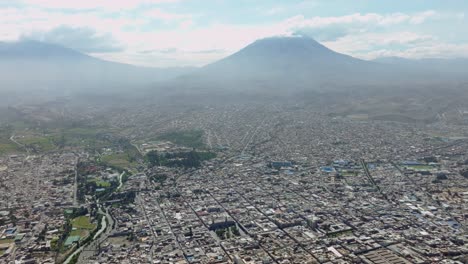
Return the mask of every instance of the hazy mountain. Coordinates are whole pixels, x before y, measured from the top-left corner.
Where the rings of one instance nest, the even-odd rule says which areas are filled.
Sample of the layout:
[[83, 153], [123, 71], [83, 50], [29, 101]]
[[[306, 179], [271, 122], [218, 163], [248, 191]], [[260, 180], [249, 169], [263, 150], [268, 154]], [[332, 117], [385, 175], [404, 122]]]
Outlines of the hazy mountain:
[[254, 90], [258, 89], [271, 91], [276, 90], [286, 92], [301, 90], [320, 90], [341, 89], [345, 87], [371, 87], [408, 82], [414, 83], [425, 82], [429, 76], [425, 72], [402, 70], [399, 66], [379, 62], [362, 60], [346, 55], [338, 53], [324, 46], [311, 38], [305, 37], [275, 37], [258, 40], [228, 57], [206, 66], [191, 74], [179, 79], [178, 87], [188, 87], [193, 90], [206, 89]]
[[220, 72], [238, 77], [244, 76], [248, 77], [253, 76], [276, 74], [283, 76], [293, 74], [292, 78], [301, 75], [308, 78], [312, 75], [330, 74], [330, 71], [352, 71], [362, 68], [376, 67], [375, 63], [364, 61], [332, 51], [314, 40], [310, 38], [302, 37], [276, 37], [258, 40], [232, 55], [219, 61], [205, 67], [205, 70], [212, 72]]
[[35, 90], [41, 89], [70, 90], [94, 90], [98, 88], [102, 90], [124, 88], [129, 89], [129, 86], [151, 84], [158, 81], [167, 80], [192, 70], [188, 68], [177, 68], [163, 69], [140, 67], [125, 64], [106, 61], [92, 57], [62, 46], [33, 41], [21, 41], [23, 42], [0, 43], [0, 82], [2, 90], [20, 90], [24, 89]]
[[115, 91], [136, 93], [138, 86], [150, 87], [159, 95], [165, 93], [175, 95], [197, 93], [207, 95], [221, 94], [229, 90], [240, 95], [253, 92], [265, 97], [265, 91], [273, 93], [299, 93], [303, 91], [328, 92], [336, 90], [355, 91], [362, 93], [387, 90], [392, 91], [396, 87], [422, 87], [426, 86], [441, 87], [454, 86], [468, 77], [464, 74], [466, 60], [451, 61], [427, 60], [417, 62], [400, 59], [383, 59], [375, 61], [366, 61], [332, 51], [314, 40], [306, 37], [274, 37], [258, 40], [230, 56], [199, 69], [183, 68], [160, 69], [140, 67], [101, 60], [61, 46], [32, 41], [9, 43], [0, 43], [0, 91], [11, 97], [16, 93], [17, 97], [21, 97], [25, 89], [39, 93], [48, 89], [47, 96], [63, 93], [81, 91], [85, 93], [98, 92], [104, 94]]

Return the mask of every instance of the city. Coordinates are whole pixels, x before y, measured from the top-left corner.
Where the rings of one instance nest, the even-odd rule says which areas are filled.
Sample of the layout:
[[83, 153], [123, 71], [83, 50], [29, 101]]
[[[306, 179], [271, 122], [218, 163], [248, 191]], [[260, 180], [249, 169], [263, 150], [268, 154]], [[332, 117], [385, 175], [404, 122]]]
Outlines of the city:
[[468, 1], [412, 0], [287, 0], [9, 0], [0, 2], [0, 264], [437, 264], [468, 264]]
[[[2, 221], [2, 261], [53, 263], [57, 261], [87, 263], [387, 263], [462, 263], [468, 251], [466, 244], [467, 205], [468, 191], [466, 139], [434, 136], [430, 133], [453, 133], [452, 128], [441, 132], [439, 127], [329, 117], [304, 111], [282, 109], [280, 105], [253, 110], [249, 106], [232, 105], [228, 107], [214, 108], [183, 118], [174, 112], [175, 121], [166, 122], [159, 133], [166, 131], [186, 131], [171, 141], [134, 139], [139, 154], [135, 161], [122, 167], [99, 161], [109, 155], [118, 155], [122, 148], [106, 148], [90, 153], [81, 147], [72, 147], [40, 154], [7, 155], [2, 160]], [[195, 166], [176, 163], [160, 158], [179, 153], [190, 153], [194, 150], [217, 154]], [[158, 153], [158, 162], [149, 162], [150, 153]], [[137, 130], [144, 131], [145, 125], [137, 125]], [[117, 118], [109, 122], [121, 123]], [[203, 144], [197, 141], [201, 134]]]

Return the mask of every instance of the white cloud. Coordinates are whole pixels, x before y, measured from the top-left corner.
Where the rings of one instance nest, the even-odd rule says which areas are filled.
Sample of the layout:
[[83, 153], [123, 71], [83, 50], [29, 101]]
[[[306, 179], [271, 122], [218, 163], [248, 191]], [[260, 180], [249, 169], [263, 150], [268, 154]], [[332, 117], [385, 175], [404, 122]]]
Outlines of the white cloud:
[[304, 28], [310, 27], [315, 28], [325, 27], [338, 24], [341, 25], [380, 26], [388, 26], [410, 22], [415, 24], [423, 22], [429, 18], [437, 15], [436, 11], [425, 11], [427, 12], [418, 13], [411, 15], [400, 13], [395, 13], [384, 15], [373, 13], [362, 14], [358, 13], [342, 16], [320, 17], [306, 18], [302, 15], [295, 16], [285, 21], [285, 23], [289, 24], [291, 27]]
[[348, 54], [361, 54], [383, 46], [390, 46], [394, 45], [401, 46], [416, 46], [425, 44], [437, 40], [434, 36], [406, 31], [399, 32], [381, 33], [366, 33], [355, 35], [348, 35], [340, 38], [335, 41], [323, 42], [326, 46], [336, 51]]
[[151, 19], [156, 19], [161, 20], [166, 22], [170, 22], [178, 20], [186, 20], [186, 21], [192, 18], [192, 15], [182, 14], [167, 12], [159, 8], [155, 8], [144, 12], [143, 14], [146, 18]]
[[339, 52], [345, 53], [360, 58], [369, 60], [381, 57], [399, 57], [412, 59], [431, 58], [457, 58], [464, 57], [468, 58], [468, 44], [453, 44], [444, 42], [434, 36], [406, 31], [401, 32], [379, 33], [367, 33], [356, 36], [347, 36], [334, 41], [323, 43], [328, 47]]
[[44, 8], [59, 9], [69, 9], [80, 10], [99, 9], [114, 10], [134, 8], [144, 4], [153, 4], [172, 3], [179, 2], [179, 0], [21, 0], [19, 2], [28, 6], [32, 6]]
[[431, 42], [416, 47], [412, 47], [405, 49], [398, 50], [388, 49], [382, 49], [370, 51], [362, 54], [354, 54], [358, 57], [366, 59], [373, 59], [381, 57], [399, 57], [412, 59], [433, 58], [468, 58], [468, 44], [455, 44], [445, 43]]
[[414, 16], [410, 18], [410, 23], [415, 24], [420, 24], [424, 22], [428, 19], [432, 17], [436, 17], [438, 14], [434, 11], [430, 10], [432, 11], [428, 11], [421, 13], [417, 14]]
[[27, 35], [23, 35], [22, 38], [27, 39], [31, 39], [41, 41], [43, 42], [56, 44], [71, 48], [85, 53], [100, 52], [111, 52], [122, 51], [122, 48], [115, 41], [110, 34], [103, 34], [97, 33], [93, 28], [74, 28], [65, 26], [61, 26], [49, 31], [43, 32], [34, 32]]
[[[199, 16], [169, 12], [164, 6], [150, 6], [142, 11], [132, 12], [117, 10], [121, 8], [134, 8], [145, 4], [172, 3], [179, 0], [138, 0], [134, 1], [114, 0], [84, 0], [80, 1], [24, 0], [29, 6], [25, 8], [0, 8], [0, 40], [13, 40], [25, 35], [30, 36], [35, 34], [39, 37], [49, 32], [57, 32], [57, 28], [80, 29], [67, 36], [68, 40], [82, 36], [85, 42], [75, 41], [83, 44], [81, 50], [92, 52], [105, 51], [107, 47], [124, 47], [124, 51], [98, 55], [104, 58], [129, 63], [152, 66], [203, 65], [232, 53], [260, 38], [282, 35], [289, 36], [299, 31], [318, 38], [331, 48], [344, 53], [365, 57], [377, 56], [377, 51], [390, 51], [386, 46], [398, 45], [408, 49], [411, 54], [437, 53], [428, 49], [418, 52], [412, 49], [418, 45], [429, 47], [429, 43], [438, 43], [434, 36], [414, 32], [410, 30], [391, 32], [396, 27], [411, 27], [425, 22], [429, 19], [438, 18], [449, 19], [434, 11], [428, 11], [412, 14], [397, 13], [387, 14], [368, 13], [364, 14], [357, 13], [343, 16], [319, 17], [308, 18], [302, 15], [295, 16], [285, 20], [267, 24], [211, 24], [203, 26], [196, 22]], [[148, 26], [155, 20], [161, 21], [166, 25], [161, 28], [152, 28]], [[112, 2], [113, 10], [104, 12], [96, 9], [110, 6], [108, 2]], [[142, 53], [149, 50], [175, 50], [175, 52], [167, 53], [156, 52]], [[86, 12], [64, 12], [57, 9], [65, 9], [86, 10]], [[86, 39], [100, 45], [85, 46]], [[57, 38], [57, 34], [53, 35], [48, 34], [49, 39]], [[445, 46], [439, 46], [438, 50], [449, 49]], [[115, 45], [109, 45], [109, 40], [115, 40]], [[207, 50], [215, 50], [218, 52], [199, 52]], [[453, 17], [464, 19], [459, 14]], [[303, 4], [314, 4], [314, 0]], [[81, 29], [88, 29], [92, 31], [85, 32]]]

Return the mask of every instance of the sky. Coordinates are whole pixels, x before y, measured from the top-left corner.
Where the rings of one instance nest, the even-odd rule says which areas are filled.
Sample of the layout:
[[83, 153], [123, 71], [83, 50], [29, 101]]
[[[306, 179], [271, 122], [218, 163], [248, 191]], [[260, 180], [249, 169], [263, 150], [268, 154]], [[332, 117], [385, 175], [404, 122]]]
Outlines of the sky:
[[313, 38], [333, 50], [364, 59], [371, 59], [394, 56], [415, 59], [468, 57], [468, 1], [462, 0], [275, 0], [78, 0], [0, 0], [0, 41], [36, 40], [62, 45], [104, 59], [143, 66], [162, 67], [202, 66], [232, 54], [254, 41], [265, 37], [303, 35]]

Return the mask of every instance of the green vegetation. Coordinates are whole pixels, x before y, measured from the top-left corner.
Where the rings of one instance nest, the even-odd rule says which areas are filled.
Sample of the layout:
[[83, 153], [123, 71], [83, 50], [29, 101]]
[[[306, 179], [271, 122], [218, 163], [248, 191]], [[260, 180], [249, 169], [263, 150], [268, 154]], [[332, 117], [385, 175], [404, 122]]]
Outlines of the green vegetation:
[[96, 181], [96, 185], [101, 188], [107, 188], [111, 187], [111, 183], [107, 181], [98, 180], [100, 181]]
[[230, 226], [232, 227], [217, 229], [215, 232], [216, 234], [221, 240], [228, 239], [235, 237], [240, 236], [240, 232], [237, 226]]
[[330, 237], [334, 238], [350, 235], [354, 232], [351, 230], [341, 230], [343, 231], [338, 231], [329, 233], [328, 232], [327, 237]]
[[110, 188], [112, 185], [112, 183], [108, 181], [103, 180], [96, 178], [88, 178], [87, 181], [87, 183], [93, 183], [97, 186], [94, 187], [101, 188]]
[[418, 171], [425, 171], [434, 169], [434, 166], [428, 165], [407, 165], [409, 166], [404, 166], [408, 169], [412, 169]]
[[115, 167], [120, 169], [124, 169], [137, 166], [135, 159], [131, 157], [128, 153], [117, 153], [115, 154], [107, 155], [101, 157], [101, 162], [108, 165], [112, 167]]
[[72, 230], [69, 235], [70, 237], [75, 236], [80, 236], [82, 238], [86, 236], [87, 236], [88, 232], [87, 229], [74, 229], [76, 230]]
[[80, 216], [78, 217], [73, 219], [72, 222], [72, 226], [73, 228], [82, 229], [89, 229], [91, 230], [95, 228], [96, 226], [96, 225], [91, 223], [90, 220], [90, 218], [86, 216]]
[[124, 139], [120, 139], [115, 142], [117, 144], [116, 147], [120, 149], [120, 152], [107, 155], [103, 155], [100, 159], [99, 162], [107, 166], [115, 168], [119, 171], [123, 171], [135, 169], [139, 164], [139, 160], [143, 159], [140, 153], [136, 147], [131, 144], [128, 140]]
[[200, 152], [194, 151], [186, 152], [164, 153], [162, 154], [156, 151], [150, 151], [146, 156], [146, 160], [150, 165], [155, 166], [181, 167], [189, 168], [194, 167], [200, 167], [202, 161], [209, 160], [215, 158], [217, 154], [210, 152]]
[[16, 138], [17, 141], [22, 144], [26, 147], [36, 152], [46, 152], [54, 150], [56, 148], [55, 141], [55, 137], [51, 135], [46, 135], [48, 136], [34, 136], [28, 137], [28, 136], [21, 138]]
[[28, 134], [22, 135], [21, 131], [16, 138], [17, 141], [36, 152], [45, 152], [69, 146], [79, 146], [83, 147], [90, 152], [94, 152], [103, 148], [113, 146], [117, 143], [117, 146], [119, 144], [118, 139], [114, 138], [105, 128], [89, 127], [88, 126], [78, 127], [78, 123], [71, 126], [65, 126], [57, 128], [51, 127], [40, 130], [39, 129], [35, 130], [34, 134]]
[[127, 204], [134, 203], [135, 198], [136, 196], [136, 192], [134, 191], [128, 191], [126, 192], [112, 193], [109, 199], [112, 200], [121, 200], [117, 203], [122, 206]]
[[76, 264], [78, 262], [79, 254], [76, 254], [76, 255], [72, 257], [72, 258], [69, 262], [69, 264]]
[[[80, 162], [78, 165], [78, 176], [77, 180], [78, 184], [78, 190], [77, 197], [80, 202], [85, 202], [85, 196], [87, 195], [104, 200], [118, 188], [119, 182], [118, 177], [114, 177], [110, 179], [106, 180], [99, 178], [94, 177], [90, 175], [99, 170], [104, 170], [109, 164], [103, 164], [99, 165], [94, 162]], [[122, 177], [122, 181], [124, 181], [124, 177]], [[84, 216], [86, 214], [79, 214]], [[117, 169], [112, 172], [118, 171]]]
[[[57, 248], [59, 248], [61, 252], [65, 252], [70, 245], [75, 241], [83, 240], [89, 237], [93, 230], [96, 230], [97, 225], [90, 222], [90, 217], [84, 216], [79, 216], [69, 221], [68, 221], [64, 228], [64, 232], [62, 236], [62, 240], [58, 241], [57, 243]], [[58, 246], [60, 244], [62, 246]]]
[[1, 241], [0, 239], [0, 244], [9, 244], [14, 243], [14, 239], [2, 239]]
[[61, 238], [57, 237], [54, 237], [51, 241], [51, 250], [53, 251], [57, 251], [58, 249], [59, 239]]
[[12, 142], [8, 139], [0, 138], [0, 154], [4, 154], [21, 152], [22, 150], [18, 145]]
[[186, 131], [179, 131], [167, 133], [162, 135], [158, 137], [158, 140], [162, 140], [169, 141], [177, 145], [193, 148], [204, 148], [203, 138], [204, 132], [200, 130], [190, 130]]
[[0, 129], [0, 154], [4, 154], [15, 153], [20, 152], [25, 150], [10, 140], [10, 138], [12, 134], [12, 130], [8, 128], [3, 127], [1, 128]]

